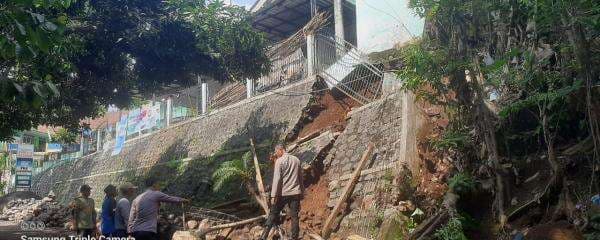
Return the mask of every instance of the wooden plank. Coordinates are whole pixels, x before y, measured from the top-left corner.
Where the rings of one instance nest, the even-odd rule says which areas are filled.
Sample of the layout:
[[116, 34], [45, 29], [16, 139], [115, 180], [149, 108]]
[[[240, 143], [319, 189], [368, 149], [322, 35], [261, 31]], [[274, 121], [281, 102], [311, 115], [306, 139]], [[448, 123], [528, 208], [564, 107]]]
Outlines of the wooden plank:
[[225, 224], [210, 227], [208, 232], [210, 232], [214, 231], [228, 228], [232, 228], [248, 224], [260, 221], [266, 219], [267, 215], [263, 215], [261, 216], [244, 220], [236, 222]]
[[265, 209], [265, 213], [268, 214], [268, 204], [269, 206], [268, 200], [266, 196], [264, 185], [262, 179], [262, 175], [260, 170], [260, 166], [258, 160], [256, 151], [253, 139], [251, 138], [250, 140], [251, 148], [253, 155], [253, 160], [255, 168], [255, 177], [260, 196], [262, 200], [266, 203], [267, 209]]
[[367, 148], [363, 154], [359, 163], [353, 174], [351, 179], [345, 187], [342, 194], [336, 203], [332, 211], [328, 217], [322, 229], [322, 237], [327, 239], [331, 233], [333, 226], [334, 221], [337, 216], [341, 210], [343, 203], [345, 203], [351, 195], [360, 177], [360, 174], [362, 170], [366, 165], [373, 151], [374, 147], [373, 143], [369, 143]]

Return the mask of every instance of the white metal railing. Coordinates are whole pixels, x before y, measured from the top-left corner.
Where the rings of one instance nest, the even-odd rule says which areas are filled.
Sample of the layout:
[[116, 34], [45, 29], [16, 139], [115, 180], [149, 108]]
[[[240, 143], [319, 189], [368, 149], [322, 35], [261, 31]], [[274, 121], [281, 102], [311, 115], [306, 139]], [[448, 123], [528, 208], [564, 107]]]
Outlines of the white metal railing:
[[365, 104], [377, 99], [381, 96], [381, 91], [383, 80], [383, 72], [369, 62], [368, 56], [360, 51], [354, 46], [346, 41], [327, 34], [318, 33], [315, 37], [315, 67], [318, 75], [322, 77], [330, 88], [335, 87], [360, 103]]

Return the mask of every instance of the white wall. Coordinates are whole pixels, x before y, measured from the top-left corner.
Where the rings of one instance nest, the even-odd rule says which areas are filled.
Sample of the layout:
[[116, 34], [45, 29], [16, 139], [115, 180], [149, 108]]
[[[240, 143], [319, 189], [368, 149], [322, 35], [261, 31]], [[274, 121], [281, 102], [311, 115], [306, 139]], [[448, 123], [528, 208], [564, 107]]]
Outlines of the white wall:
[[409, 0], [356, 0], [357, 34], [357, 44], [359, 49], [367, 53], [378, 52], [392, 48], [397, 44], [411, 39], [411, 36], [421, 36], [423, 29], [424, 21], [417, 16], [407, 6]]

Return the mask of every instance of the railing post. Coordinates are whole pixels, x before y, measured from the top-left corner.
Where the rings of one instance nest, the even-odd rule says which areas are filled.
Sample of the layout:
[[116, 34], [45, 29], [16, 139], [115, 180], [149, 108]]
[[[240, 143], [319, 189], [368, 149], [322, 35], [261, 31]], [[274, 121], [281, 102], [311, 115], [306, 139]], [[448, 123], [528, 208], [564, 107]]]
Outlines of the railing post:
[[251, 98], [254, 94], [254, 80], [252, 79], [246, 79], [246, 88], [247, 98]]
[[308, 74], [309, 76], [317, 74], [316, 73], [316, 54], [315, 33], [310, 33], [306, 35], [307, 53], [307, 66]]
[[82, 130], [80, 140], [80, 152], [81, 156], [84, 156], [84, 130]]
[[[334, 13], [335, 31], [335, 35], [336, 39], [346, 40], [345, 39], [344, 21], [343, 14], [343, 1], [345, 0], [334, 0]], [[337, 52], [338, 56], [342, 56], [344, 53], [344, 49], [337, 48]]]
[[97, 137], [96, 150], [97, 152], [101, 150], [102, 145], [101, 142], [101, 134], [102, 132], [99, 127], [97, 130]]
[[202, 99], [201, 106], [202, 114], [206, 114], [207, 112], [208, 94], [208, 90], [207, 83], [202, 83], [201, 85], [202, 97], [201, 95]]
[[166, 101], [166, 112], [165, 116], [166, 120], [166, 126], [170, 126], [171, 119], [172, 113], [172, 100], [170, 96], [169, 96]]

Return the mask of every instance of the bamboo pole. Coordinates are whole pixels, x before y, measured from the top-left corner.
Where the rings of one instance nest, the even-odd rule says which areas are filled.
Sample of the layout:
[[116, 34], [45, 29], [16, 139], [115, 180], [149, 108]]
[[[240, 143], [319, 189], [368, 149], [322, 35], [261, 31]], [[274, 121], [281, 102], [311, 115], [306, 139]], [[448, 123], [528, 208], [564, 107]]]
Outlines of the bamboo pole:
[[262, 215], [262, 216], [257, 217], [244, 220], [236, 222], [225, 224], [217, 225], [209, 228], [207, 232], [210, 232], [223, 229], [229, 228], [233, 228], [239, 226], [248, 224], [263, 220], [264, 219], [266, 219], [266, 215]]
[[255, 147], [253, 139], [251, 138], [250, 140], [251, 148], [253, 155], [253, 159], [255, 168], [255, 172], [256, 176], [255, 177], [257, 184], [258, 190], [262, 200], [266, 203], [267, 208], [265, 213], [269, 214], [268, 213], [268, 204], [269, 204], [266, 197], [264, 185], [262, 179], [262, 175], [261, 173], [259, 164]]
[[369, 143], [367, 148], [363, 154], [360, 161], [351, 178], [346, 186], [343, 191], [342, 195], [341, 195], [332, 211], [328, 217], [322, 229], [322, 237], [326, 239], [328, 238], [330, 234], [333, 227], [333, 223], [338, 214], [342, 210], [341, 208], [344, 202], [351, 196], [354, 189], [360, 177], [362, 170], [366, 165], [371, 154], [374, 148], [373, 143]]

